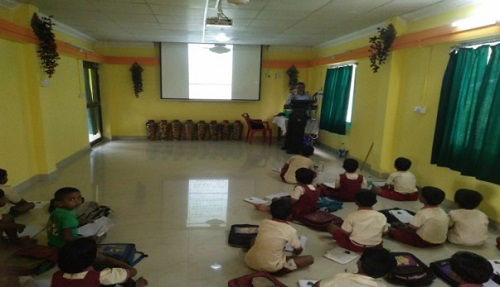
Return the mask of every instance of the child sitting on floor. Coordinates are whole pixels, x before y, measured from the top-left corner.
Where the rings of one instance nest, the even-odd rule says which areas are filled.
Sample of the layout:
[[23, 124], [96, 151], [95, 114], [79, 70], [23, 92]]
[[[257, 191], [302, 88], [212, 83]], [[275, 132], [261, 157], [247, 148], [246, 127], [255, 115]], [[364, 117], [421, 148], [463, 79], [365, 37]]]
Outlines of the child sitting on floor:
[[427, 186], [422, 188], [420, 195], [420, 200], [424, 205], [415, 215], [409, 224], [394, 224], [389, 230], [390, 237], [401, 242], [418, 247], [426, 247], [435, 246], [443, 243], [446, 241], [449, 224], [449, 218], [445, 211], [441, 208], [439, 206], [445, 198], [444, 192], [438, 188], [430, 186]]
[[476, 191], [467, 189], [460, 189], [456, 191], [454, 198], [455, 203], [461, 208], [449, 212], [450, 222], [451, 227], [448, 233], [448, 241], [452, 243], [460, 245], [473, 246], [481, 245], [488, 239], [488, 223], [489, 225], [488, 217], [482, 212], [476, 209], [483, 199], [482, 195]]
[[292, 205], [289, 197], [283, 197], [272, 202], [271, 207], [271, 211], [272, 219], [266, 219], [260, 224], [258, 233], [254, 243], [244, 258], [246, 265], [254, 270], [270, 272], [287, 273], [312, 264], [314, 260], [312, 256], [286, 256], [284, 249], [287, 243], [294, 249], [294, 254], [297, 255], [303, 251], [298, 237], [297, 230], [288, 224], [287, 221], [290, 217], [292, 212]]
[[47, 231], [48, 241], [48, 245], [53, 247], [60, 248], [64, 246], [67, 243], [77, 239], [79, 237], [77, 229], [81, 224], [78, 220], [74, 209], [78, 207], [82, 202], [81, 192], [77, 189], [72, 187], [65, 187], [56, 191], [54, 196], [55, 208], [51, 213], [49, 219]]
[[106, 268], [101, 271], [97, 271], [92, 268], [92, 265], [96, 259], [97, 253], [97, 247], [95, 241], [89, 238], [80, 238], [69, 243], [60, 249], [58, 257], [58, 263], [60, 270], [53, 274], [52, 279], [52, 287], [98, 287], [102, 285], [122, 284], [124, 286], [135, 286], [140, 287], [147, 286], [148, 282], [144, 279], [140, 277], [135, 283], [131, 278], [135, 276], [138, 272], [133, 268], [126, 269], [124, 268]]
[[8, 181], [8, 175], [6, 169], [0, 169], [0, 187], [4, 192], [7, 202], [14, 205], [10, 209], [9, 214], [13, 216], [17, 216], [27, 212], [35, 207], [35, 204], [27, 201], [22, 198], [15, 192], [11, 190], [10, 186], [6, 185]]
[[[317, 204], [320, 194], [319, 190], [316, 189], [312, 184], [315, 174], [312, 170], [305, 168], [299, 168], [295, 173], [297, 184], [294, 188], [289, 198], [292, 205], [292, 215], [291, 219], [299, 219], [303, 216], [312, 213], [318, 209]], [[270, 206], [265, 204], [256, 204], [255, 206], [257, 210], [261, 211], [270, 212]]]
[[412, 164], [410, 160], [404, 157], [400, 157], [395, 160], [394, 165], [397, 171], [391, 174], [388, 178], [384, 187], [380, 188], [375, 186], [374, 189], [380, 196], [391, 199], [401, 201], [414, 201], [418, 200], [418, 191], [416, 185], [416, 179], [413, 173], [408, 171]]
[[[8, 210], [3, 208], [6, 204], [8, 200], [5, 195], [3, 190], [0, 188], [0, 217], [1, 215], [0, 222], [0, 246], [3, 242], [12, 243], [18, 243], [19, 241], [18, 232], [23, 232], [25, 225], [15, 223], [14, 219], [11, 215], [7, 214]], [[5, 232], [6, 237], [3, 236]]]
[[328, 279], [321, 280], [314, 285], [314, 287], [381, 287], [386, 286], [377, 278], [381, 278], [392, 271], [397, 265], [395, 257], [387, 250], [383, 248], [368, 248], [363, 253], [357, 263], [358, 269], [358, 273], [339, 273]]
[[342, 166], [346, 172], [336, 177], [334, 190], [323, 185], [322, 188], [322, 195], [325, 196], [331, 197], [338, 200], [347, 202], [351, 202], [355, 200], [355, 195], [359, 190], [363, 188], [367, 188], [367, 184], [365, 178], [361, 175], [356, 172], [359, 166], [358, 162], [354, 159], [345, 159]]
[[369, 190], [362, 190], [356, 193], [356, 203], [359, 209], [348, 214], [340, 228], [334, 224], [330, 224], [327, 229], [332, 235], [339, 246], [357, 252], [361, 252], [367, 248], [378, 246], [382, 247], [382, 237], [384, 233], [388, 231], [387, 218], [381, 213], [371, 208], [377, 202], [375, 193]]
[[479, 287], [483, 286], [482, 283], [488, 282], [493, 274], [493, 267], [489, 261], [483, 257], [471, 252], [459, 251], [454, 254], [450, 259], [450, 268], [454, 275], [454, 279], [460, 282], [460, 287]]
[[311, 146], [304, 146], [302, 149], [302, 155], [295, 155], [289, 158], [281, 170], [280, 175], [283, 181], [287, 183], [295, 184], [297, 183], [295, 173], [299, 168], [305, 168], [313, 170], [314, 166], [313, 161], [309, 157], [314, 154], [314, 148]]

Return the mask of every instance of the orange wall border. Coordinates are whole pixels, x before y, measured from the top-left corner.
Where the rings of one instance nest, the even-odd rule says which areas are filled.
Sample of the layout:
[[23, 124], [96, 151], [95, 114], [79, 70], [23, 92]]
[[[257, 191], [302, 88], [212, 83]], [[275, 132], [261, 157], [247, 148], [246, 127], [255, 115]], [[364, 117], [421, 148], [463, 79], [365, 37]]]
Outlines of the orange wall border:
[[[463, 40], [478, 37], [500, 34], [500, 24], [494, 24], [487, 26], [466, 30], [460, 30], [449, 25], [429, 29], [399, 36], [394, 40], [392, 50], [396, 50], [437, 44]], [[56, 40], [59, 52], [85, 60], [100, 63], [122, 65], [130, 65], [137, 62], [142, 65], [149, 66], [160, 66], [160, 57], [121, 57], [100, 55], [94, 52], [84, 50], [62, 41]], [[293, 65], [299, 68], [306, 68], [337, 63], [345, 61], [368, 57], [369, 55], [369, 47], [365, 46], [334, 55], [310, 60], [262, 60], [262, 68], [287, 68]], [[30, 29], [2, 19], [0, 19], [0, 37], [23, 43], [38, 44], [38, 39]]]

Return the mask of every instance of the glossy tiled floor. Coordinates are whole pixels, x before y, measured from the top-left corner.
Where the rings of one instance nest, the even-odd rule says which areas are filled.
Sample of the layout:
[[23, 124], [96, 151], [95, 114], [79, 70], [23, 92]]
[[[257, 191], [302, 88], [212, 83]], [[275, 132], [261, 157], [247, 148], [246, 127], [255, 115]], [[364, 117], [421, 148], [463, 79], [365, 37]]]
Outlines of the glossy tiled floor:
[[[94, 200], [112, 207], [115, 212], [113, 219], [116, 224], [108, 234], [104, 242], [132, 242], [151, 256], [138, 265], [139, 273], [149, 279], [151, 286], [226, 286], [229, 279], [251, 272], [243, 263], [243, 251], [227, 246], [228, 229], [233, 223], [258, 223], [269, 215], [257, 211], [242, 199], [248, 196], [263, 196], [273, 193], [292, 190], [292, 186], [282, 183], [273, 168], [281, 165], [288, 157], [277, 145], [268, 146], [257, 143], [250, 145], [240, 142], [170, 142], [116, 141], [93, 148], [92, 152], [63, 168], [50, 180], [39, 183], [24, 194], [29, 200], [48, 200], [55, 190], [63, 186], [74, 186], [80, 189], [87, 200]], [[302, 226], [294, 225], [308, 240], [304, 253], [313, 255], [316, 261], [311, 267], [280, 278], [287, 286], [297, 286], [298, 279], [320, 279], [345, 270], [356, 272], [355, 264], [340, 265], [321, 256], [335, 245], [328, 234], [310, 230]], [[426, 263], [448, 257], [459, 248], [448, 244], [437, 248], [417, 250], [385, 239], [384, 246], [395, 251], [407, 250], [417, 255]], [[324, 151], [317, 150], [313, 159], [324, 164], [324, 172], [320, 173], [317, 181], [332, 180], [341, 170], [339, 161]], [[493, 235], [484, 247], [470, 249], [491, 259], [500, 257], [500, 253], [494, 246]], [[20, 218], [22, 222], [45, 222], [48, 216], [46, 211], [37, 210]], [[375, 208], [380, 209], [396, 206], [394, 201], [380, 199]], [[343, 216], [356, 208], [353, 203], [347, 203], [336, 214]], [[417, 210], [419, 203], [399, 203], [400, 207]], [[432, 286], [446, 286], [443, 282], [436, 280]]]

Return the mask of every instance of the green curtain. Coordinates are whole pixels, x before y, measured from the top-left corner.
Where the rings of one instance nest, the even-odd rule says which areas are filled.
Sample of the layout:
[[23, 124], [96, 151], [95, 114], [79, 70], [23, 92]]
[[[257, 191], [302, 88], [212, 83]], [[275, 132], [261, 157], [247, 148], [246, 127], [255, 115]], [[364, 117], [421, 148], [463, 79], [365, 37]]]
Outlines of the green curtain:
[[353, 66], [344, 66], [338, 68], [328, 69], [325, 82], [320, 119], [320, 128], [332, 132], [344, 135], [346, 134], [346, 129], [347, 125], [346, 118], [349, 100], [349, 96], [351, 83], [351, 79], [353, 70]]
[[451, 168], [464, 174], [495, 183], [500, 183], [500, 130], [498, 126], [500, 122], [500, 103], [498, 81], [499, 77], [500, 55], [499, 45], [492, 47], [491, 60], [487, 62], [490, 46], [485, 45], [476, 49], [464, 48], [452, 52], [443, 81], [434, 139], [431, 163]]

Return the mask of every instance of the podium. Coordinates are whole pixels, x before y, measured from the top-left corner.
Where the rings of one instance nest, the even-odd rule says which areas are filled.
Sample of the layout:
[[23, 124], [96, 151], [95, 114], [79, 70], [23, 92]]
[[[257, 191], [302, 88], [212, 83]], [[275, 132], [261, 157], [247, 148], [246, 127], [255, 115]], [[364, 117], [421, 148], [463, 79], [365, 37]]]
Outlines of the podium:
[[314, 101], [300, 100], [293, 100], [290, 106], [292, 110], [288, 122], [287, 130], [284, 147], [289, 154], [301, 154], [304, 143], [304, 134], [305, 128], [307, 121], [310, 116], [310, 112]]

